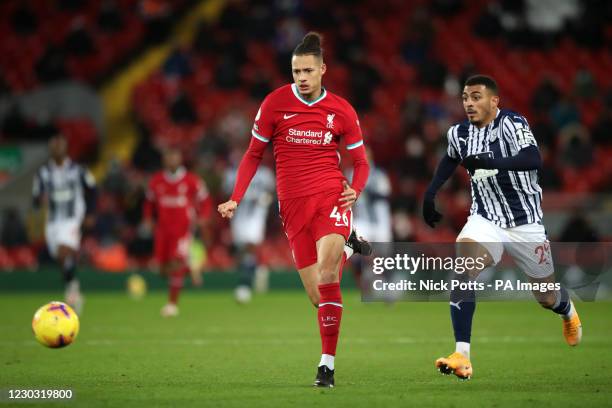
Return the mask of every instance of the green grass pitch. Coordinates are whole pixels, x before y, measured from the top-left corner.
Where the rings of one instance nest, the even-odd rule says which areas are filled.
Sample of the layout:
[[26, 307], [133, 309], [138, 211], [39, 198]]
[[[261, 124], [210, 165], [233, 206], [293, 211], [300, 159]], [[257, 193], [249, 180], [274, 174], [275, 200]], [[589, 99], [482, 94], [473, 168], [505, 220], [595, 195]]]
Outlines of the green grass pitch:
[[[274, 407], [278, 406], [377, 407], [417, 406], [470, 407], [583, 407], [612, 405], [612, 303], [581, 303], [577, 305], [584, 327], [584, 342], [577, 348], [569, 348], [562, 339], [560, 319], [533, 302], [507, 303], [481, 303], [477, 306], [472, 347], [474, 374], [472, 381], [460, 381], [453, 376], [441, 376], [433, 367], [434, 359], [452, 351], [453, 343], [447, 303], [362, 304], [356, 292], [347, 292], [336, 369], [336, 389], [322, 390], [311, 387], [320, 351], [315, 312], [302, 291], [287, 291], [258, 296], [247, 306], [237, 306], [229, 292], [210, 292], [186, 293], [182, 299], [180, 318], [165, 320], [159, 316], [159, 309], [166, 299], [162, 292], [149, 294], [144, 300], [135, 301], [120, 293], [92, 293], [88, 295], [80, 333], [75, 343], [63, 350], [46, 349], [35, 342], [30, 329], [31, 317], [37, 307], [58, 297], [58, 293], [0, 294], [0, 388], [72, 388], [76, 398], [60, 406], [91, 407], [113, 406], [138, 407], [168, 406], [177, 407]], [[51, 408], [56, 403], [45, 402], [38, 405]], [[20, 407], [37, 405], [33, 403], [19, 403]], [[0, 401], [0, 407], [11, 405], [6, 401]]]

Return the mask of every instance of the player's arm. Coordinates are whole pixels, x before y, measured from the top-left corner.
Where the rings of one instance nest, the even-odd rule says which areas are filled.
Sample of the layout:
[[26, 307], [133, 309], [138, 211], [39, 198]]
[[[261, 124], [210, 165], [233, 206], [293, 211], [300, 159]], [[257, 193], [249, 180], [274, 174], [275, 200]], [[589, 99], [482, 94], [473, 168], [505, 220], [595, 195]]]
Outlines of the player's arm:
[[36, 174], [33, 181], [32, 194], [32, 205], [35, 210], [40, 209], [43, 199], [45, 192], [44, 184], [42, 178], [41, 169]]
[[522, 118], [513, 119], [507, 116], [502, 122], [502, 136], [512, 147], [517, 153], [511, 156], [495, 158], [488, 154], [473, 155], [465, 158], [461, 163], [466, 169], [472, 173], [476, 169], [493, 169], [515, 171], [527, 171], [540, 169], [542, 166], [542, 162], [537, 143], [526, 121]]
[[212, 210], [212, 199], [208, 191], [206, 184], [202, 180], [198, 180], [196, 188], [196, 201], [198, 206], [197, 211], [200, 219], [207, 219], [210, 217]]
[[94, 216], [96, 208], [97, 202], [97, 191], [95, 179], [89, 170], [81, 168], [80, 175], [80, 180], [84, 195], [84, 198], [86, 206], [85, 224], [87, 228], [93, 227], [94, 221]]
[[152, 178], [149, 182], [145, 195], [145, 199], [143, 205], [143, 212], [142, 227], [148, 232], [152, 231], [153, 225], [153, 215], [156, 203], [156, 199], [153, 184], [154, 179]]
[[447, 135], [448, 141], [448, 147], [447, 152], [440, 161], [436, 169], [433, 177], [425, 193], [423, 201], [423, 217], [425, 221], [430, 227], [434, 228], [436, 223], [442, 219], [442, 214], [437, 211], [435, 207], [435, 196], [439, 190], [452, 175], [460, 162], [460, 156], [453, 139], [453, 128], [450, 128]]
[[198, 226], [200, 229], [201, 238], [207, 246], [211, 243], [210, 216], [212, 212], [212, 199], [205, 183], [201, 179], [197, 179], [195, 186], [195, 197], [196, 209], [198, 216]]
[[467, 156], [461, 163], [471, 174], [476, 169], [493, 169], [515, 171], [523, 171], [536, 170], [542, 168], [542, 160], [537, 146], [529, 146], [522, 149], [514, 156], [499, 158], [494, 158], [489, 155], [482, 155], [482, 154]]
[[350, 208], [364, 189], [368, 179], [370, 168], [367, 157], [362, 134], [357, 115], [353, 108], [349, 106], [348, 109], [346, 121], [344, 125], [344, 136], [346, 143], [346, 148], [350, 155], [353, 163], [353, 174], [350, 187], [345, 181], [342, 197], [339, 201], [345, 202], [340, 207]]
[[252, 136], [249, 146], [243, 157], [237, 170], [236, 179], [233, 191], [229, 200], [219, 205], [218, 210], [222, 217], [227, 218], [231, 218], [240, 202], [244, 196], [251, 181], [254, 176], [263, 157], [264, 152], [269, 142], [274, 130], [274, 124], [272, 110], [270, 107], [270, 98], [267, 96], [257, 113], [251, 134]]
[[236, 180], [232, 194], [228, 201], [219, 205], [218, 208], [219, 213], [225, 218], [231, 218], [247, 190], [250, 183], [255, 174], [262, 159], [267, 143], [253, 136], [250, 144], [241, 161], [237, 171]]

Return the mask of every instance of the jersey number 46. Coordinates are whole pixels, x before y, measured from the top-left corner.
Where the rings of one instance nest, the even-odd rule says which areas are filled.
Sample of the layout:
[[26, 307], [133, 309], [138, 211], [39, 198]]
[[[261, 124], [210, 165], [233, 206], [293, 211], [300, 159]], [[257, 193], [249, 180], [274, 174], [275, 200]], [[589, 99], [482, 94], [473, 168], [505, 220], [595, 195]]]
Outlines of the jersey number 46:
[[331, 213], [329, 217], [335, 219], [335, 226], [348, 226], [349, 224], [348, 216], [347, 216], [346, 212], [342, 213], [339, 212], [337, 206], [334, 206]]

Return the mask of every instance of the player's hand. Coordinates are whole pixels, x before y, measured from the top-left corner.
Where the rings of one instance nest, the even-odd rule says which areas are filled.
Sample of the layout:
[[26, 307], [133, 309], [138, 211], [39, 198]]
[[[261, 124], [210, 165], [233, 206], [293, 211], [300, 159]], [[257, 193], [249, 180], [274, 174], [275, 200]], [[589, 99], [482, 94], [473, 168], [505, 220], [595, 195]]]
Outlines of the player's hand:
[[427, 225], [428, 225], [432, 228], [435, 228], [435, 224], [439, 222], [442, 218], [442, 214], [438, 212], [435, 208], [435, 203], [433, 198], [429, 197], [425, 197], [423, 204], [423, 217]]
[[351, 188], [347, 182], [348, 181], [343, 181], [343, 184], [344, 190], [341, 194], [341, 199], [340, 197], [339, 202], [342, 202], [341, 207], [346, 209], [347, 210], [351, 208], [351, 207], [355, 202], [357, 198], [357, 193], [355, 190]]
[[200, 287], [203, 285], [202, 272], [199, 268], [194, 269], [190, 268], [190, 273], [193, 287]]
[[96, 221], [95, 216], [90, 214], [86, 216], [83, 223], [83, 227], [87, 230], [90, 230], [94, 228], [95, 226]]
[[492, 156], [490, 152], [481, 153], [465, 157], [461, 163], [461, 165], [469, 171], [473, 175], [476, 169], [493, 169], [493, 163]]
[[233, 216], [238, 205], [236, 201], [232, 200], [230, 200], [224, 203], [223, 203], [218, 206], [218, 211], [221, 215], [223, 218], [227, 218], [231, 219]]
[[152, 220], [148, 219], [144, 219], [146, 220], [143, 220], [139, 228], [138, 233], [142, 236], [151, 236], [153, 229], [153, 224]]

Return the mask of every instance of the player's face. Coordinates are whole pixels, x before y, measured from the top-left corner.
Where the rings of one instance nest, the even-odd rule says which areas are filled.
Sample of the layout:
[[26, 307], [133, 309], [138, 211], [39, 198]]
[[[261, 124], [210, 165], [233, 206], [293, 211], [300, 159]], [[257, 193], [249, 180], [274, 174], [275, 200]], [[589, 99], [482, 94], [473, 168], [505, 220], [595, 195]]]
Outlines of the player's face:
[[294, 82], [298, 88], [299, 92], [305, 99], [310, 100], [317, 98], [320, 94], [321, 90], [322, 78], [326, 70], [326, 66], [321, 59], [313, 55], [300, 55], [292, 57], [292, 73]]
[[60, 136], [55, 136], [50, 139], [49, 144], [49, 152], [51, 157], [55, 160], [61, 160], [66, 157], [67, 151], [67, 142], [65, 138]]
[[469, 121], [476, 126], [481, 127], [491, 122], [495, 117], [499, 101], [499, 97], [493, 93], [483, 85], [472, 85], [465, 87], [462, 96], [463, 102], [463, 106]]
[[163, 159], [164, 163], [164, 167], [168, 170], [173, 172], [177, 170], [182, 163], [182, 155], [180, 151], [176, 150], [170, 150], [165, 153]]

